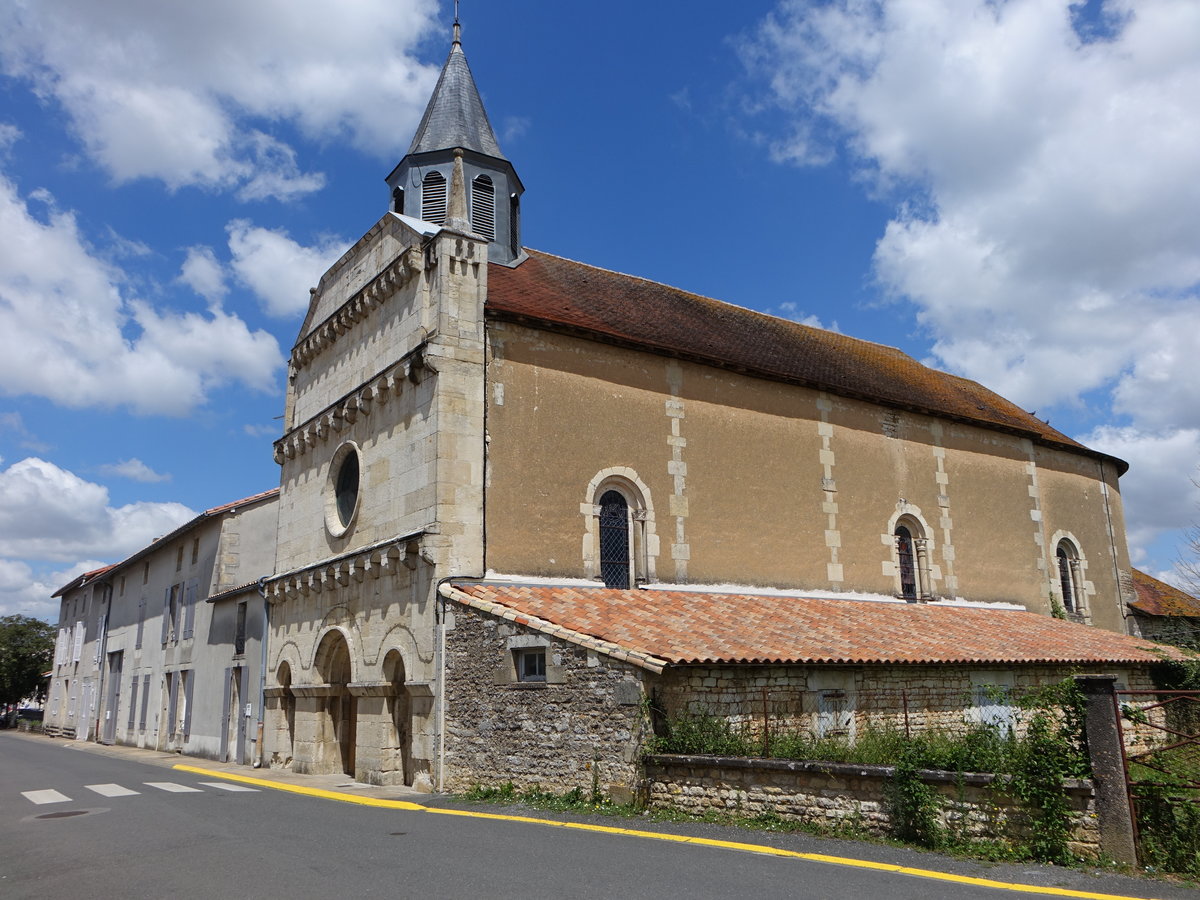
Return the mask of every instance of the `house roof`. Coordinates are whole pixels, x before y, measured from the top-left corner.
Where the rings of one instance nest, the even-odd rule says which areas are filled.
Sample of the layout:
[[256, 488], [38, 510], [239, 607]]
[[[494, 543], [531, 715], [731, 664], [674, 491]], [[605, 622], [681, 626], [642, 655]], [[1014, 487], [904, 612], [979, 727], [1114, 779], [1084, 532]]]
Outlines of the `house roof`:
[[448, 594], [458, 602], [577, 643], [593, 640], [618, 649], [636, 663], [703, 664], [1033, 664], [1100, 665], [1162, 662], [1180, 651], [1144, 640], [1031, 612], [992, 608], [651, 589], [622, 590], [594, 587], [456, 580]]
[[1014, 432], [1043, 443], [1115, 461], [1123, 474], [1126, 463], [1086, 448], [1019, 407], [973, 381], [929, 368], [898, 349], [763, 314], [651, 281], [594, 267], [530, 249], [528, 259], [515, 267], [493, 264], [489, 267], [487, 311], [492, 316], [686, 358], [758, 376], [800, 384], [842, 395]]
[[499, 159], [505, 159], [496, 140], [457, 34], [409, 149], [408, 155], [460, 147]]
[[112, 564], [82, 574], [78, 576], [70, 582], [59, 589], [52, 596], [52, 598], [61, 596], [67, 592], [82, 586], [90, 582], [100, 576], [115, 568], [116, 564]]
[[1137, 599], [1129, 603], [1130, 607], [1138, 613], [1154, 616], [1200, 618], [1200, 599], [1153, 577], [1137, 569], [1133, 569], [1132, 573]]

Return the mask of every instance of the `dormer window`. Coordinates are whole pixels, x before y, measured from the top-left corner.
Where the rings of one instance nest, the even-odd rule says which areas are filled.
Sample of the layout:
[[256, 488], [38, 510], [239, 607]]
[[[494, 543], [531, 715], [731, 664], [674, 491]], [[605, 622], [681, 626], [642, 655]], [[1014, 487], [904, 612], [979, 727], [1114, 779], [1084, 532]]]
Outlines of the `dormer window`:
[[495, 240], [495, 189], [491, 178], [485, 175], [478, 175], [472, 182], [471, 207], [471, 222], [473, 230], [490, 242]]
[[440, 225], [445, 223], [447, 204], [447, 183], [445, 178], [440, 172], [431, 171], [423, 178], [422, 189], [421, 218], [425, 221]]

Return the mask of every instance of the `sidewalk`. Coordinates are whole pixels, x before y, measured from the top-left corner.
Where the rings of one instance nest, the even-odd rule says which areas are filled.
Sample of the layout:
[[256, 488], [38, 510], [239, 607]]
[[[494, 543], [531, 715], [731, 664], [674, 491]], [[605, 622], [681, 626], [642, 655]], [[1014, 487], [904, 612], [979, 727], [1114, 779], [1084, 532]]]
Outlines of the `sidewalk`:
[[657, 821], [649, 816], [620, 816], [543, 810], [518, 804], [473, 803], [451, 795], [424, 794], [405, 786], [375, 786], [356, 783], [345, 775], [302, 775], [279, 769], [259, 768], [158, 751], [90, 743], [29, 734], [21, 737], [170, 769], [178, 765], [240, 780], [251, 780], [309, 794], [329, 792], [337, 796], [328, 799], [390, 801], [406, 810], [482, 817], [495, 821], [499, 827], [510, 821], [524, 825], [570, 827], [618, 834], [634, 838], [696, 842], [747, 852], [800, 857], [834, 865], [891, 869], [899, 875], [944, 881], [980, 884], [997, 889], [997, 897], [1023, 895], [1022, 887], [1042, 896], [1107, 899], [1152, 898], [1156, 900], [1200, 900], [1200, 892], [1195, 885], [1111, 872], [1096, 868], [1066, 868], [1029, 862], [990, 862], [949, 856], [899, 845], [848, 840], [801, 833], [777, 833], [698, 821], [680, 822]]

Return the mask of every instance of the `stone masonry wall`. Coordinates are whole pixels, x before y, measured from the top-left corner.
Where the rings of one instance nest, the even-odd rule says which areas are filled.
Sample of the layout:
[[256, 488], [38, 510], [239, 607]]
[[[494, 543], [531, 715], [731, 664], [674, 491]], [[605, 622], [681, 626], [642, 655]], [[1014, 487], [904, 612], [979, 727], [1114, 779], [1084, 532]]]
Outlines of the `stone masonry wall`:
[[[890, 727], [915, 733], [926, 730], [958, 734], [984, 721], [995, 723], [996, 717], [1009, 714], [1000, 708], [982, 709], [989, 704], [986, 688], [992, 686], [1018, 695], [1062, 680], [1078, 671], [1070, 666], [1033, 665], [1008, 667], [907, 665], [875, 666], [702, 666], [669, 667], [654, 692], [655, 707], [669, 718], [685, 714], [712, 715], [758, 736], [767, 727], [773, 732], [806, 732], [811, 736], [822, 736], [832, 730], [850, 738], [867, 727]], [[1112, 669], [1122, 683], [1137, 689], [1151, 684], [1147, 667]], [[1013, 714], [1011, 723], [1019, 727], [1020, 716]]]
[[[534, 631], [466, 607], [455, 608], [453, 627], [447, 630], [445, 790], [463, 790], [476, 784], [495, 785], [511, 782], [522, 788], [536, 787], [561, 793], [578, 788], [589, 794], [595, 788], [621, 801], [631, 800], [639, 784], [639, 757], [645, 726], [643, 670], [560, 640], [544, 638]], [[511, 639], [530, 639], [546, 641], [547, 682], [516, 682]]]
[[[892, 767], [778, 760], [659, 755], [645, 758], [651, 807], [700, 814], [712, 811], [750, 816], [768, 814], [832, 828], [851, 825], [881, 836], [889, 834], [891, 820], [887, 792]], [[996, 776], [925, 771], [922, 779], [938, 792], [942, 825], [967, 837], [985, 839], [1011, 833], [1024, 836], [1025, 814], [996, 784]], [[1073, 781], [1064, 786], [1073, 826], [1068, 847], [1079, 856], [1096, 857], [1099, 852], [1099, 831], [1092, 786], [1089, 781]]]

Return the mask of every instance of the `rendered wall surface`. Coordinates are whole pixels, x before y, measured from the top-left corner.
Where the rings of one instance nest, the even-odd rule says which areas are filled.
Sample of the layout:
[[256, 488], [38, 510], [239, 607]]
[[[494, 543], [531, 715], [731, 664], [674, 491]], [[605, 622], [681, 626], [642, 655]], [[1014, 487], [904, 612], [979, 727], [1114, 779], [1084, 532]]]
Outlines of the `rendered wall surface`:
[[1019, 436], [504, 322], [489, 322], [488, 403], [487, 567], [495, 571], [562, 577], [587, 577], [585, 523], [589, 481], [600, 472], [623, 466], [646, 485], [657, 541], [650, 546], [652, 574], [661, 582], [726, 583], [895, 594], [900, 590], [893, 528], [901, 515], [919, 522], [927, 543], [931, 596], [1019, 604], [1049, 614], [1052, 594], [1060, 593], [1055, 553], [1057, 539], [1072, 538], [1081, 553], [1085, 609], [1092, 624], [1124, 632], [1122, 609], [1131, 596], [1123, 517], [1113, 463], [1037, 444]]

